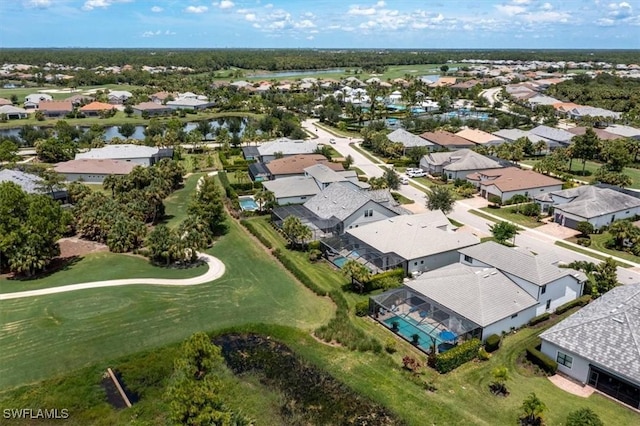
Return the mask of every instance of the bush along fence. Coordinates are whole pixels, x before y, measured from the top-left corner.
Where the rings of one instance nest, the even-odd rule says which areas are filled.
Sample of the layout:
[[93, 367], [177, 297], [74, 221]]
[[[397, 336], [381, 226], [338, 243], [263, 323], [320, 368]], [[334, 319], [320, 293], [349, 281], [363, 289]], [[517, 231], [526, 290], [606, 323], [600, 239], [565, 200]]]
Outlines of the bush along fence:
[[564, 304], [555, 309], [555, 314], [561, 314], [575, 307], [580, 306], [584, 306], [589, 303], [591, 299], [591, 295], [586, 295]]
[[272, 243], [259, 232], [256, 228], [254, 224], [249, 221], [245, 220], [241, 220], [240, 223], [255, 237], [266, 247], [271, 250], [273, 247]]
[[501, 337], [495, 334], [490, 334], [485, 341], [485, 350], [490, 353], [494, 352], [495, 351], [499, 348], [501, 341]]
[[471, 339], [443, 353], [434, 356], [430, 356], [429, 363], [437, 371], [442, 374], [449, 372], [462, 365], [474, 359], [477, 355], [482, 344], [479, 339]]
[[556, 373], [558, 366], [557, 362], [552, 359], [543, 353], [539, 349], [540, 343], [539, 341], [526, 348], [526, 355], [528, 360], [537, 365], [543, 370], [550, 375], [552, 375]]

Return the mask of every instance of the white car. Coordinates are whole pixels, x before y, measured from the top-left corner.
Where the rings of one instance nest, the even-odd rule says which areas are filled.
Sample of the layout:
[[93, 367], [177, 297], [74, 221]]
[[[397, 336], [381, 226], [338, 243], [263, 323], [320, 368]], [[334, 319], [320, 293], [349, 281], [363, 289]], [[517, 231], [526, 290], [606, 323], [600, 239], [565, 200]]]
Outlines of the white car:
[[407, 173], [408, 176], [413, 177], [422, 177], [426, 176], [426, 174], [423, 170], [419, 169], [414, 169], [411, 173]]
[[409, 183], [409, 179], [407, 177], [403, 176], [400, 179], [400, 183], [404, 185], [408, 185]]
[[332, 144], [336, 144], [335, 138], [334, 140], [333, 138], [329, 140], [329, 143]]

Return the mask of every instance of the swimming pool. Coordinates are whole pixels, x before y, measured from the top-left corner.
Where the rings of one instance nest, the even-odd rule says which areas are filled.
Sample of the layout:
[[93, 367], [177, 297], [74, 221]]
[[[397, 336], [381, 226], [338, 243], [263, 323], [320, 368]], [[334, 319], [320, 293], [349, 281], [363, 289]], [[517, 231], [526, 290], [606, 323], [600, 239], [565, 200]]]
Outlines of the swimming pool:
[[[435, 340], [435, 344], [440, 347], [444, 342], [436, 335], [437, 331], [434, 331], [434, 327], [427, 323], [418, 324], [415, 320], [409, 317], [396, 316], [384, 320], [384, 322], [389, 328], [393, 328], [393, 323], [398, 322], [398, 333], [404, 337], [409, 341], [413, 341], [413, 335], [416, 334], [419, 336], [418, 342], [418, 346], [425, 351], [429, 351]], [[433, 336], [429, 333], [434, 333], [434, 336]]]
[[240, 206], [243, 211], [253, 211], [258, 210], [258, 206], [253, 197], [239, 197], [239, 202]]
[[341, 256], [334, 259], [333, 258], [333, 262], [337, 267], [342, 268], [344, 265], [348, 260], [347, 258]]

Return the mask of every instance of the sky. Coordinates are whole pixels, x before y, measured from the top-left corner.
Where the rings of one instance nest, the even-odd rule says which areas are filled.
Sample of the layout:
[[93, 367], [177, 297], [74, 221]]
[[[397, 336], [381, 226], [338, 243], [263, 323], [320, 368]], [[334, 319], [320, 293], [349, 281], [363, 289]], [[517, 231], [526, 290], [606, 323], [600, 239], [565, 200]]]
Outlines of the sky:
[[404, 48], [413, 49], [484, 48], [529, 48], [640, 49], [640, 0], [383, 0], [379, 1], [323, 0], [15, 0], [0, 0], [0, 47], [58, 47], [189, 48]]

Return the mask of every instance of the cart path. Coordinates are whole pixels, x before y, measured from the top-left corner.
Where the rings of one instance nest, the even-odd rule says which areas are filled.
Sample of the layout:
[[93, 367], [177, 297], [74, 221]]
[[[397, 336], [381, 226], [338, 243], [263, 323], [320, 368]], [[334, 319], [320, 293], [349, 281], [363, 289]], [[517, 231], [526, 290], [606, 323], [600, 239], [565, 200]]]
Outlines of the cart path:
[[26, 291], [0, 294], [0, 301], [5, 300], [46, 295], [87, 289], [131, 285], [150, 285], [173, 286], [192, 286], [207, 283], [215, 280], [221, 277], [225, 272], [225, 265], [217, 258], [204, 253], [199, 253], [199, 259], [203, 261], [207, 264], [208, 268], [207, 272], [199, 276], [185, 279], [140, 278], [99, 281], [90, 282], [54, 287]]

